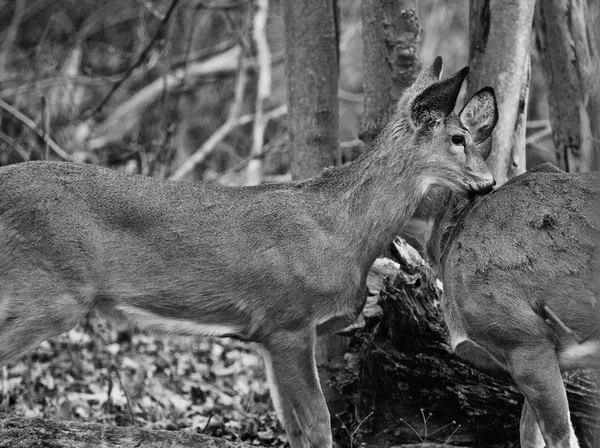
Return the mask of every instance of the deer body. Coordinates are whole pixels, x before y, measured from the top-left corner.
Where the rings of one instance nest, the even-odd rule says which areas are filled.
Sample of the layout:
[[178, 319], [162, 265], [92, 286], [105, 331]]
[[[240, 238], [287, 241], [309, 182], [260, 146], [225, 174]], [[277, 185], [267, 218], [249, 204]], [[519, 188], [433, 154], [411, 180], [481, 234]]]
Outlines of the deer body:
[[[378, 177], [366, 180], [369, 192], [365, 192], [358, 179], [351, 179], [361, 164], [353, 165], [309, 181], [247, 188], [231, 188], [167, 182], [141, 176], [127, 176], [97, 166], [46, 162], [8, 166], [0, 171], [0, 188], [4, 193], [0, 207], [1, 225], [7, 237], [2, 241], [15, 246], [12, 260], [5, 259], [8, 270], [20, 258], [43, 271], [57, 269], [69, 284], [68, 294], [78, 302], [84, 315], [93, 307], [129, 314], [140, 326], [152, 326], [157, 318], [169, 320], [155, 323], [172, 332], [236, 337], [256, 341], [266, 336], [271, 329], [274, 316], [290, 330], [300, 327], [321, 325], [334, 318], [353, 320], [362, 307], [366, 275], [371, 264], [393, 237], [398, 225], [415, 209], [424, 189], [420, 182], [405, 181], [396, 192], [397, 208], [380, 202], [376, 196], [387, 188]], [[2, 354], [11, 347], [3, 345], [0, 349]], [[51, 260], [52, 266], [45, 266], [44, 260]], [[29, 273], [24, 281], [32, 281]]]
[[471, 203], [440, 189], [433, 190], [418, 209], [417, 218], [434, 217], [434, 224], [427, 250], [431, 258], [438, 263], [444, 282], [443, 312], [450, 334], [452, 347], [459, 356], [484, 369], [502, 369], [509, 372], [526, 398], [521, 420], [521, 446], [525, 448], [540, 447], [577, 447], [578, 443], [572, 428], [561, 371], [586, 368], [600, 369], [600, 173], [567, 174], [548, 164], [544, 164], [514, 179], [495, 191]]
[[[445, 307], [454, 348], [460, 352], [464, 345], [475, 343], [483, 348], [495, 362], [506, 369], [510, 368], [510, 359], [507, 354], [514, 346], [547, 343], [556, 352], [558, 364], [565, 370], [600, 366], [600, 254], [598, 244], [600, 240], [600, 178], [597, 173], [571, 174], [551, 171], [546, 165], [514, 179], [474, 205], [461, 221], [460, 232], [451, 235], [443, 260], [446, 298]], [[475, 269], [467, 274], [463, 267], [467, 260]], [[492, 310], [494, 318], [482, 326], [482, 321]]]
[[[444, 185], [457, 192], [488, 191], [494, 179], [480, 156], [472, 151], [475, 142], [452, 110], [467, 70], [439, 82], [441, 59], [436, 60], [401, 98], [398, 113], [377, 140], [351, 165], [325, 171], [321, 176], [301, 182], [236, 188], [211, 185], [193, 185], [122, 174], [94, 166], [59, 163], [30, 163], [0, 168], [0, 365], [36, 346], [41, 341], [68, 330], [93, 309], [124, 316], [142, 328], [189, 335], [234, 336], [261, 344], [273, 400], [292, 447], [330, 447], [332, 443], [328, 411], [320, 388], [314, 358], [316, 333], [339, 330], [356, 317], [365, 303], [367, 271], [432, 185]], [[481, 109], [495, 115], [495, 100], [490, 89], [478, 92], [463, 110]]]

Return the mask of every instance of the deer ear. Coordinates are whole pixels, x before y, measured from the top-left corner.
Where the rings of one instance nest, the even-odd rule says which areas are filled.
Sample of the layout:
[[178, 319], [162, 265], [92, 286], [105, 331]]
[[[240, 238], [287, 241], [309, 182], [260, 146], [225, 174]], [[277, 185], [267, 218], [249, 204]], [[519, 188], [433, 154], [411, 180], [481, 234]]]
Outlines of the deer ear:
[[469, 67], [465, 67], [454, 75], [441, 81], [436, 82], [428, 87], [416, 97], [411, 106], [411, 117], [413, 122], [418, 126], [422, 125], [434, 120], [448, 116], [453, 110], [462, 84], [469, 71]]
[[443, 66], [443, 62], [441, 57], [437, 56], [431, 64], [427, 67], [423, 68], [414, 84], [419, 84], [425, 86], [427, 86], [438, 81], [439, 81], [442, 72]]
[[490, 137], [498, 119], [498, 109], [493, 87], [485, 87], [473, 95], [473, 96], [465, 105], [459, 114], [459, 118], [472, 135], [476, 145], [482, 144]]

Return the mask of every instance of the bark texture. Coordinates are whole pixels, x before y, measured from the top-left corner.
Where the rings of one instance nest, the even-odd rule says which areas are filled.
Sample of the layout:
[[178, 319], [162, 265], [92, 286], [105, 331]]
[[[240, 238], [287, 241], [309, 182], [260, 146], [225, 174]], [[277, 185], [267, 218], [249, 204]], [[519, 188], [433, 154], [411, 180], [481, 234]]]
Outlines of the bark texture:
[[232, 442], [222, 439], [199, 434], [193, 434], [180, 431], [146, 430], [133, 427], [116, 427], [93, 423], [87, 423], [71, 421], [57, 421], [46, 419], [33, 419], [18, 417], [9, 417], [0, 414], [0, 448], [58, 447], [81, 448], [132, 448], [136, 447], [155, 448], [186, 448], [191, 447], [214, 448], [243, 448], [245, 444]]
[[317, 175], [324, 167], [333, 165], [335, 153], [338, 147], [339, 121], [339, 107], [337, 98], [339, 74], [338, 39], [338, 15], [335, 0], [296, 0], [283, 2], [285, 33], [285, 56], [290, 144], [292, 149], [292, 175], [295, 180]]
[[537, 3], [535, 22], [536, 42], [541, 58], [544, 75], [549, 89], [548, 99], [549, 103], [550, 119], [559, 164], [562, 169], [569, 172], [581, 172], [600, 169], [600, 79], [597, 74], [600, 70], [597, 21], [593, 4], [591, 14], [585, 0], [547, 0]]
[[364, 111], [363, 115], [361, 139], [367, 144], [373, 140], [392, 116], [398, 99], [405, 88], [412, 84], [418, 75], [421, 67], [417, 52], [422, 33], [417, 16], [418, 6], [416, 0], [363, 0], [362, 5]]
[[493, 149], [487, 162], [500, 186], [511, 178], [525, 171], [525, 109], [527, 102], [530, 72], [529, 48], [535, 1], [531, 0], [471, 0], [470, 19], [470, 65], [472, 69], [468, 79], [468, 93], [469, 97], [482, 87], [491, 86], [495, 89], [499, 111], [499, 119], [493, 134]]

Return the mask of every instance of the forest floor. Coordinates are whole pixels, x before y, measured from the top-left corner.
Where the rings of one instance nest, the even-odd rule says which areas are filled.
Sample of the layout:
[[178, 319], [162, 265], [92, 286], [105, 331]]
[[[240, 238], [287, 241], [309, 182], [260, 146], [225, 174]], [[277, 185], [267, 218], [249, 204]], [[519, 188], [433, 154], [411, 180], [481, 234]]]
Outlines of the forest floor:
[[284, 446], [286, 439], [275, 415], [265, 380], [263, 363], [255, 345], [226, 339], [216, 340], [170, 336], [153, 336], [135, 331], [110, 329], [101, 319], [90, 319], [84, 325], [44, 342], [34, 351], [19, 361], [2, 368], [0, 376], [0, 411], [16, 416], [52, 418], [62, 420], [77, 420], [122, 426], [133, 425], [145, 429], [185, 430], [261, 446]]

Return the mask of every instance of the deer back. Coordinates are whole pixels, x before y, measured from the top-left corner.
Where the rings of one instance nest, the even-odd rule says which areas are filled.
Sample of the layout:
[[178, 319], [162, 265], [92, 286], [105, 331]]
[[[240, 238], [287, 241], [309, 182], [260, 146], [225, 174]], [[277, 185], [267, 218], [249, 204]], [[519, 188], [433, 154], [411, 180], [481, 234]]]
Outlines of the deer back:
[[467, 337], [483, 344], [493, 334], [496, 341], [503, 340], [507, 345], [537, 340], [541, 337], [561, 341], [563, 329], [549, 318], [547, 308], [554, 312], [566, 327], [572, 329], [582, 339], [594, 337], [600, 325], [600, 278], [598, 241], [600, 236], [600, 178], [598, 173], [568, 174], [550, 166], [544, 165], [510, 181], [499, 189], [467, 206], [458, 216], [442, 242], [441, 264], [443, 269], [446, 311], [451, 317], [448, 324], [456, 333], [467, 333], [455, 337]]

